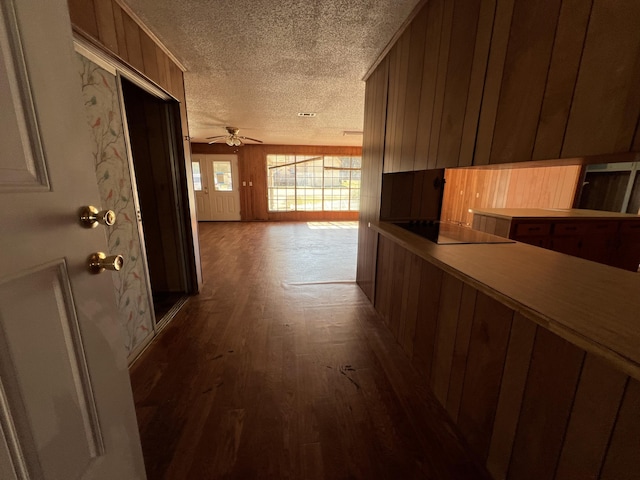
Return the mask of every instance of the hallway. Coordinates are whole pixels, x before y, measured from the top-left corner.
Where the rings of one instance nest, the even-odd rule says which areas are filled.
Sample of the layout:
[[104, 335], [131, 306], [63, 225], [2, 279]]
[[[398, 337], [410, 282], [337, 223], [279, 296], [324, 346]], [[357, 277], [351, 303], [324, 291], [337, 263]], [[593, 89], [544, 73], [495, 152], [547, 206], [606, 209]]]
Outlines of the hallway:
[[407, 358], [355, 282], [357, 223], [348, 222], [331, 224], [283, 223], [201, 223], [199, 227], [205, 287], [199, 296], [192, 297], [131, 370], [132, 384], [149, 480], [170, 479], [415, 479], [481, 479], [490, 477], [465, 452], [440, 407], [427, 390], [426, 383], [414, 373]]

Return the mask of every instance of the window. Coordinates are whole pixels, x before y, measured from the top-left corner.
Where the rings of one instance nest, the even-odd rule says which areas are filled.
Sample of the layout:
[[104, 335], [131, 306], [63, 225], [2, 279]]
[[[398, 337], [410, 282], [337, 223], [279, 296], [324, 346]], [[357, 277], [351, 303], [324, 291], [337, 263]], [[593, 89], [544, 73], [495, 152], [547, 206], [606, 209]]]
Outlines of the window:
[[268, 203], [270, 211], [358, 211], [360, 200], [361, 157], [337, 156], [285, 155], [267, 155]]
[[214, 175], [214, 187], [216, 191], [233, 191], [232, 179], [231, 166], [231, 161], [213, 161]]
[[192, 171], [194, 186], [194, 190], [197, 191], [202, 191], [201, 175], [200, 168], [200, 162], [198, 161], [193, 161], [192, 164]]

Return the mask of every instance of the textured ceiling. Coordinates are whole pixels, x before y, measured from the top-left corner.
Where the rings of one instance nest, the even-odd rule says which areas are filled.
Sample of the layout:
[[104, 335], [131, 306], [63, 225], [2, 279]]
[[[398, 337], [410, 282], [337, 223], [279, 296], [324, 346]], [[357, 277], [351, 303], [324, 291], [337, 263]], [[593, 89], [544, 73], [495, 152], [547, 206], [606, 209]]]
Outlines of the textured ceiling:
[[[363, 127], [364, 92], [363, 76], [420, 0], [234, 0], [126, 0], [127, 4], [185, 66], [185, 84], [190, 134], [194, 142], [205, 142], [205, 137], [225, 134], [224, 126], [240, 127], [239, 134], [263, 140], [267, 144], [329, 145], [361, 145], [362, 136], [344, 136], [343, 131], [361, 131]], [[298, 118], [298, 112], [315, 112], [315, 118]]]

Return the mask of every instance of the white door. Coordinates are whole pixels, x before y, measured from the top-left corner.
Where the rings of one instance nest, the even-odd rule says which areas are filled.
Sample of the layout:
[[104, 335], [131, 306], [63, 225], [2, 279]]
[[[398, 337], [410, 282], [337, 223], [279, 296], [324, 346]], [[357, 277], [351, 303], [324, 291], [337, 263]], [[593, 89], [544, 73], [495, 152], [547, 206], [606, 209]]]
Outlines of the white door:
[[240, 201], [238, 167], [237, 155], [199, 155], [201, 179], [202, 179], [203, 205], [200, 209], [199, 201], [198, 220], [204, 220], [232, 221], [241, 219], [240, 210]]
[[211, 214], [209, 199], [208, 188], [207, 188], [206, 192], [203, 183], [206, 179], [206, 174], [204, 171], [205, 167], [205, 155], [192, 154], [192, 168], [195, 196], [196, 196], [197, 214], [198, 220], [210, 220]]
[[86, 229], [79, 225], [77, 209], [98, 202], [99, 198], [81, 102], [80, 80], [76, 72], [70, 24], [66, 0], [1, 0], [0, 5], [0, 421], [0, 478], [61, 480], [78, 479], [145, 479], [144, 469], [123, 343], [120, 335], [111, 272], [94, 275], [87, 272], [87, 258], [92, 252], [106, 251], [105, 227]]

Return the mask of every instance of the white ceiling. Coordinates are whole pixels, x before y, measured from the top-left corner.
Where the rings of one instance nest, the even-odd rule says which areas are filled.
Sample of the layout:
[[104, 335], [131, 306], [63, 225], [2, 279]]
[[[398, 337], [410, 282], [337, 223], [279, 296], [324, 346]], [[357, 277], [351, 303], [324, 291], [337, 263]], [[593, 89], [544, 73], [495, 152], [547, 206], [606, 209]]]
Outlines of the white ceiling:
[[[185, 84], [190, 135], [195, 142], [204, 142], [206, 137], [225, 134], [225, 125], [241, 128], [239, 134], [263, 140], [267, 144], [326, 145], [361, 145], [362, 136], [344, 136], [343, 131], [363, 131], [364, 87], [363, 76], [420, 0], [125, 0], [145, 24], [186, 67]], [[298, 112], [317, 112], [316, 118], [298, 118]]]

